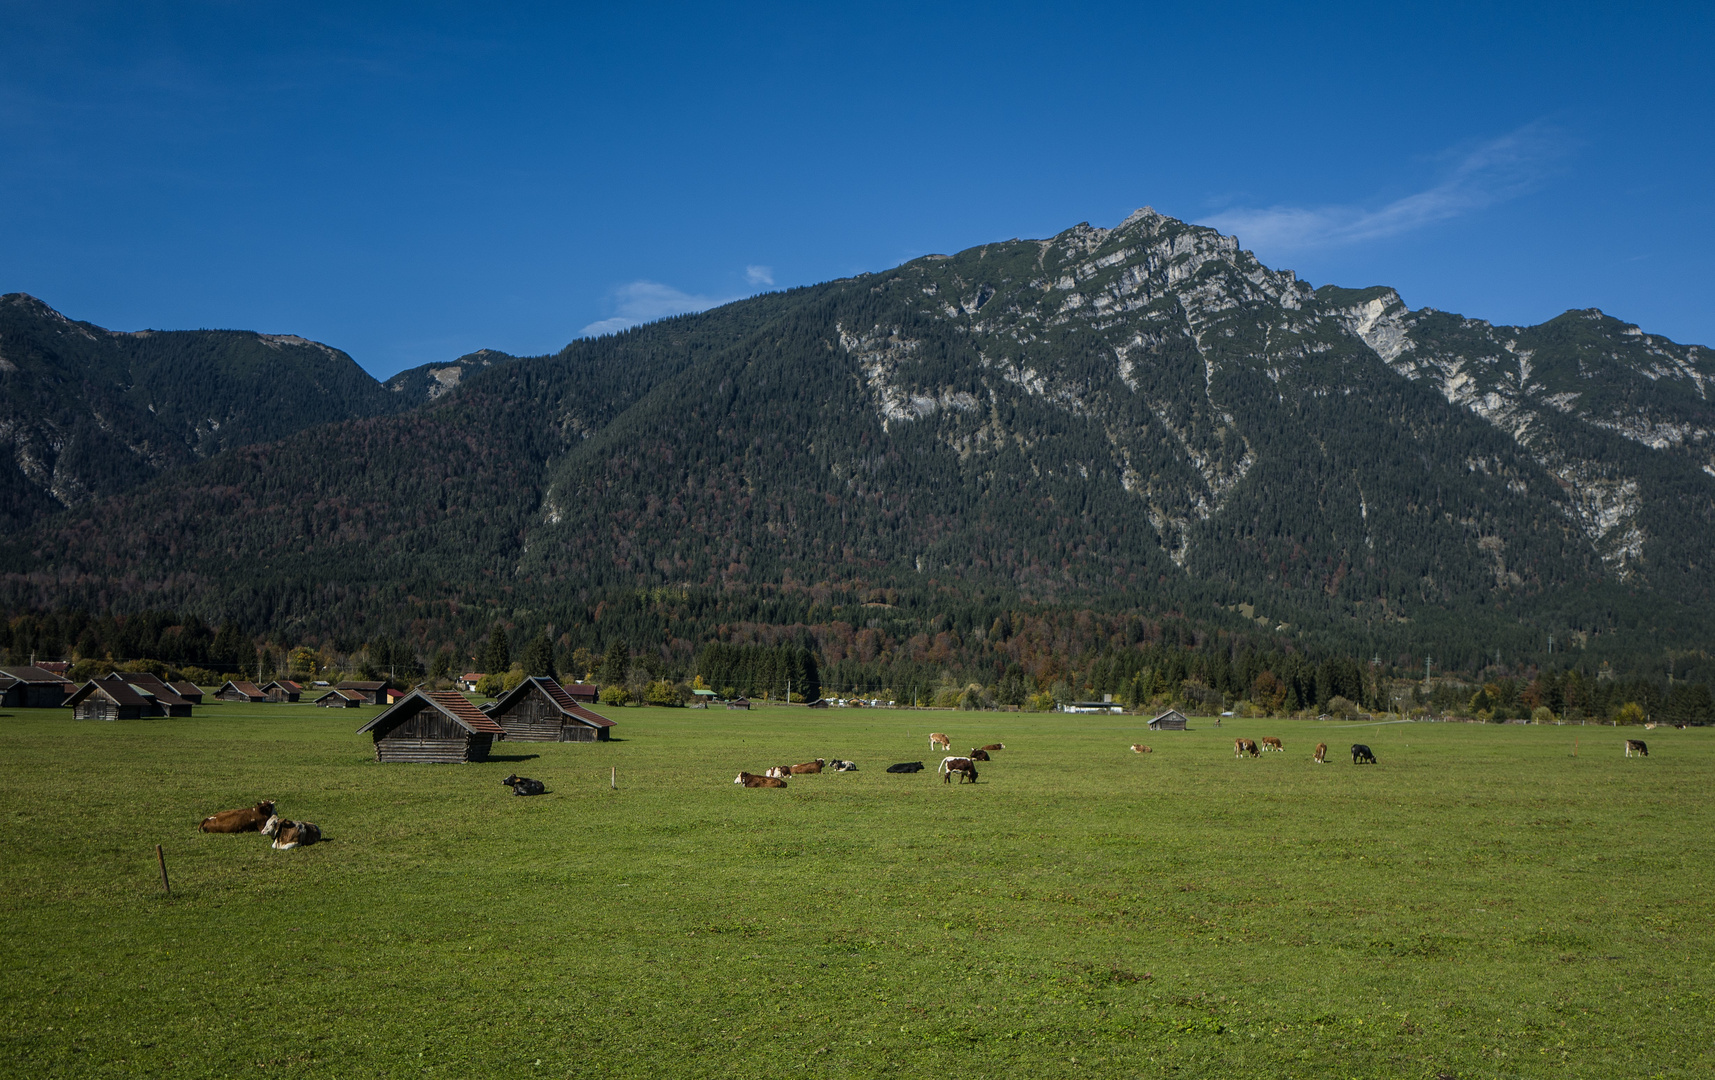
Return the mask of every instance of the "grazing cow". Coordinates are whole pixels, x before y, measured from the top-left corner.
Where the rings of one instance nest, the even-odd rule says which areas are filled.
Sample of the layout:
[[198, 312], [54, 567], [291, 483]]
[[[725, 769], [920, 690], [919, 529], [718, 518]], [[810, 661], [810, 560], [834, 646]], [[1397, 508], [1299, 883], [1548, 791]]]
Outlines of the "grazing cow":
[[1275, 737], [1264, 737], [1260, 740], [1262, 751], [1271, 751], [1284, 752], [1283, 744], [1279, 738]]
[[788, 786], [786, 780], [777, 777], [759, 776], [741, 771], [733, 783], [749, 788], [784, 788]]
[[980, 748], [983, 750], [986, 751], [1006, 750], [1004, 744], [997, 743], [995, 744], [988, 744]]
[[1377, 759], [1369, 747], [1363, 744], [1352, 744], [1351, 751], [1354, 764], [1377, 764]]
[[791, 767], [779, 766], [768, 768], [764, 775], [771, 778], [784, 779], [790, 775], [789, 768]]
[[282, 819], [276, 815], [270, 817], [260, 831], [263, 835], [273, 837], [272, 847], [277, 850], [290, 850], [299, 846], [308, 846], [321, 840], [322, 835], [318, 825], [308, 822], [297, 822], [287, 819]]
[[939, 770], [943, 775], [943, 783], [951, 781], [952, 775], [956, 772], [960, 774], [960, 783], [968, 782], [977, 783], [978, 773], [974, 762], [969, 757], [956, 757], [950, 756], [942, 759]]
[[1152, 753], [1151, 747], [1140, 744], [1132, 744], [1130, 748], [1133, 752], [1141, 754], [1147, 754]]
[[259, 831], [274, 813], [275, 803], [271, 800], [263, 800], [252, 808], [222, 811], [203, 819], [199, 826], [199, 830], [206, 833], [234, 833]]
[[1325, 763], [1326, 753], [1328, 748], [1326, 742], [1322, 742], [1317, 745], [1315, 750], [1314, 763]]
[[848, 760], [838, 759], [834, 759], [828, 764], [832, 770], [840, 772], [853, 771], [858, 771], [858, 767], [856, 763]]
[[826, 765], [825, 759], [816, 759], [813, 761], [791, 766], [786, 769], [790, 775], [807, 774], [819, 774]]
[[990, 761], [991, 759], [988, 753], [982, 749], [978, 748], [972, 750], [967, 756], [976, 761]]
[[545, 785], [540, 781], [519, 776], [515, 774], [503, 779], [503, 785], [512, 787], [516, 796], [530, 796], [545, 794]]
[[1244, 738], [1236, 738], [1235, 743], [1235, 757], [1242, 758], [1247, 753], [1253, 758], [1259, 756], [1259, 752], [1256, 741]]
[[925, 767], [922, 761], [916, 762], [898, 763], [888, 766], [885, 771], [889, 773], [914, 773], [922, 771]]
[[947, 735], [940, 733], [931, 733], [929, 737], [931, 749], [940, 748], [950, 750], [950, 739]]
[[1629, 739], [1625, 741], [1625, 756], [1629, 758], [1635, 753], [1640, 756], [1645, 757], [1650, 756], [1645, 741]]

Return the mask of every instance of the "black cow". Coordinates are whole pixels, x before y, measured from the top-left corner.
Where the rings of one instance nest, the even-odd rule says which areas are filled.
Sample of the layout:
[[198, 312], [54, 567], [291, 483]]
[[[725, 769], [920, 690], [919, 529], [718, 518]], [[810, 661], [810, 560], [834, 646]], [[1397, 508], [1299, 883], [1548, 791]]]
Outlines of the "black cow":
[[971, 751], [967, 756], [974, 761], [988, 761], [992, 760], [989, 754], [985, 750], [978, 748]]
[[915, 773], [923, 770], [925, 766], [922, 761], [906, 763], [898, 763], [887, 767], [886, 772], [891, 773]]
[[516, 796], [528, 796], [545, 794], [545, 785], [540, 781], [528, 778], [521, 777], [514, 774], [502, 781], [504, 785], [512, 787]]
[[1354, 765], [1366, 763], [1376, 764], [1377, 760], [1370, 748], [1363, 744], [1352, 744], [1351, 751]]

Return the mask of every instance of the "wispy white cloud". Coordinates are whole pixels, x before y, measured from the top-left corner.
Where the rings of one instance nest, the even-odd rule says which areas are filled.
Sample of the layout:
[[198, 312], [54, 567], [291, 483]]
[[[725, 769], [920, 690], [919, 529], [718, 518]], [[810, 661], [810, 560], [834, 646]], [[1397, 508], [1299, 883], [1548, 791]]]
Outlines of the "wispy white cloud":
[[692, 294], [655, 282], [640, 280], [622, 286], [612, 294], [615, 316], [589, 324], [582, 329], [580, 336], [598, 336], [615, 332], [651, 321], [675, 315], [701, 311], [728, 303], [741, 297], [714, 297]]
[[746, 267], [746, 279], [749, 284], [770, 286], [774, 284], [773, 272], [771, 267], [760, 265], [751, 265]]
[[1554, 129], [1531, 125], [1453, 156], [1453, 165], [1436, 185], [1373, 209], [1355, 205], [1314, 207], [1280, 206], [1226, 210], [1199, 222], [1238, 237], [1245, 246], [1274, 253], [1363, 242], [1394, 236], [1477, 211], [1522, 194], [1534, 186], [1565, 147], [1565, 141]]

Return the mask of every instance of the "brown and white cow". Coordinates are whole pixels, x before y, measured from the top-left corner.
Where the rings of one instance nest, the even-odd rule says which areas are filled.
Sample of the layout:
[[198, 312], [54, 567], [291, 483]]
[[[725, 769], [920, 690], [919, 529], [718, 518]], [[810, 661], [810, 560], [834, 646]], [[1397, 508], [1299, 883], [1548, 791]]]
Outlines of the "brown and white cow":
[[1320, 742], [1315, 749], [1314, 763], [1326, 763], [1325, 759], [1328, 748], [1326, 742]]
[[997, 743], [995, 744], [988, 744], [980, 748], [985, 751], [989, 751], [1006, 750], [1005, 744]]
[[968, 756], [974, 761], [988, 761], [992, 760], [989, 754], [984, 750], [980, 748], [975, 748], [969, 752]]
[[741, 771], [733, 783], [749, 788], [784, 788], [788, 786], [786, 780], [777, 777], [765, 776], [760, 776]]
[[949, 782], [955, 772], [960, 774], [960, 783], [968, 782], [977, 783], [978, 773], [974, 762], [968, 757], [949, 756], [942, 759], [938, 770], [943, 774], [943, 783]]
[[929, 737], [931, 749], [940, 748], [950, 750], [950, 739], [946, 734], [940, 733], [931, 733]]
[[210, 833], [234, 833], [259, 831], [274, 813], [275, 803], [271, 800], [263, 800], [251, 808], [222, 811], [203, 819], [199, 826], [200, 831]]
[[788, 775], [811, 774], [819, 774], [826, 765], [825, 759], [816, 759], [810, 762], [794, 765], [787, 767]]
[[1235, 743], [1235, 757], [1242, 758], [1248, 753], [1253, 758], [1259, 756], [1259, 752], [1256, 741], [1244, 738], [1236, 738]]
[[1133, 752], [1141, 754], [1148, 754], [1153, 752], [1149, 746], [1141, 744], [1132, 744], [1130, 748]]
[[784, 779], [790, 775], [790, 767], [782, 766], [777, 766], [768, 768], [764, 775], [769, 778]]
[[1283, 744], [1279, 738], [1275, 737], [1263, 737], [1260, 741], [1262, 751], [1271, 751], [1284, 752]]
[[1635, 753], [1640, 756], [1645, 757], [1649, 756], [1647, 745], [1643, 740], [1637, 740], [1627, 739], [1625, 742], [1625, 756], [1629, 758]]
[[321, 831], [316, 824], [308, 822], [298, 822], [276, 816], [270, 817], [261, 829], [263, 835], [273, 837], [272, 847], [277, 850], [290, 850], [299, 846], [306, 846], [316, 843], [322, 838]]

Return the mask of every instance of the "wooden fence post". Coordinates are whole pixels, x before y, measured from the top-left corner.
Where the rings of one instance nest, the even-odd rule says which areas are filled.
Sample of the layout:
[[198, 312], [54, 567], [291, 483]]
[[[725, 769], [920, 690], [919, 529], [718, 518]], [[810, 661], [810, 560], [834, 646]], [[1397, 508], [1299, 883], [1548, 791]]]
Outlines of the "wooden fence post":
[[161, 845], [157, 843], [156, 848], [158, 862], [164, 891], [170, 897], [170, 885], [164, 859], [164, 853]]

